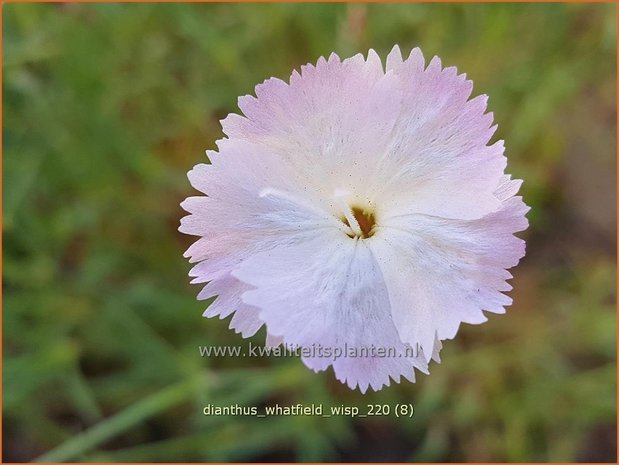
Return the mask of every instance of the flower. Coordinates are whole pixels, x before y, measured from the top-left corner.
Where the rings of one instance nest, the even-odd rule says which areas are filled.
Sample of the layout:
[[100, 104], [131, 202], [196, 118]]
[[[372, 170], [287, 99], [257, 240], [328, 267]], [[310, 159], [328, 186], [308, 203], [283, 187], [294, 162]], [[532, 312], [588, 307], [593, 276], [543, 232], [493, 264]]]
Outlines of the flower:
[[182, 218], [180, 231], [200, 237], [185, 253], [192, 263], [192, 283], [208, 283], [198, 295], [199, 300], [218, 296], [203, 314], [208, 317], [232, 317], [230, 327], [247, 338], [266, 324], [267, 344], [284, 343], [300, 347], [351, 348], [371, 347], [383, 348], [383, 356], [367, 351], [356, 357], [326, 357], [310, 352], [302, 361], [316, 372], [332, 366], [337, 379], [353, 388], [378, 390], [403, 376], [414, 382], [414, 368], [426, 373], [431, 358], [437, 360], [442, 340], [454, 338], [461, 323], [479, 324], [487, 320], [483, 312], [503, 313], [512, 300], [502, 293], [511, 289], [508, 270], [524, 256], [526, 244], [513, 233], [527, 229], [527, 207], [517, 193], [522, 182], [504, 174], [506, 163], [503, 140], [487, 145], [496, 129], [484, 95], [469, 100], [473, 84], [452, 67], [442, 68], [440, 58], [434, 57], [427, 67], [418, 47], [404, 61], [397, 45], [387, 56], [385, 71], [378, 55], [371, 49], [366, 59], [360, 54], [342, 61], [336, 54], [293, 72], [288, 83], [272, 77], [256, 87], [256, 96], [240, 96], [238, 103], [243, 115], [230, 114], [221, 122], [227, 138], [217, 141], [218, 151], [206, 151], [211, 164], [198, 164], [187, 174], [193, 187], [207, 195], [187, 198], [181, 205], [190, 215]]

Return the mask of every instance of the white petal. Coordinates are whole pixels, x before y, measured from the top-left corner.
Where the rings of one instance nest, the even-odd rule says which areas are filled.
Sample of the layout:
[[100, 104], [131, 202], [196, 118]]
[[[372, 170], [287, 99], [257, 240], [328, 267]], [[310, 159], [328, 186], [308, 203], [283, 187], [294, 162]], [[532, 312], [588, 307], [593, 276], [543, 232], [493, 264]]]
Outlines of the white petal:
[[403, 60], [399, 46], [396, 43], [388, 55], [386, 61], [386, 67], [387, 71], [388, 71], [402, 64]]
[[366, 197], [363, 187], [367, 180], [367, 171], [371, 161], [385, 151], [391, 139], [390, 134], [400, 113], [401, 94], [397, 89], [397, 78], [392, 74], [385, 75], [380, 61], [374, 51], [369, 51], [367, 61], [360, 54], [341, 62], [335, 56], [328, 61], [322, 60], [315, 66], [304, 66], [300, 75], [292, 73], [290, 86], [279, 80], [268, 80], [256, 87], [257, 98], [245, 98], [238, 103], [246, 118], [231, 115], [222, 121], [224, 131], [231, 139], [247, 140], [280, 157], [281, 163], [291, 167], [305, 179], [312, 181], [311, 190], [328, 197], [335, 188], [345, 188], [360, 197]]
[[207, 299], [212, 297], [216, 297], [209, 307], [204, 311], [203, 316], [210, 318], [215, 317], [222, 319], [234, 314], [231, 320], [229, 327], [239, 333], [244, 337], [249, 337], [255, 334], [264, 323], [258, 318], [258, 309], [250, 306], [241, 301], [241, 295], [251, 287], [228, 274], [219, 279], [209, 282], [198, 295], [199, 300]]
[[262, 326], [264, 323], [259, 317], [259, 309], [246, 304], [243, 304], [238, 307], [231, 320], [230, 325], [230, 329], [232, 329], [236, 332], [241, 334], [245, 338], [253, 336]]
[[398, 91], [402, 93], [402, 111], [391, 135], [391, 143], [387, 150], [380, 153], [370, 181], [369, 195], [391, 212], [426, 213], [449, 218], [466, 219], [479, 218], [499, 208], [500, 203], [494, 194], [506, 165], [502, 142], [486, 147], [496, 127], [492, 126], [493, 116], [486, 113], [487, 96], [481, 96], [468, 101], [473, 85], [462, 75], [458, 75], [454, 67], [442, 69], [440, 60], [435, 57], [424, 71], [422, 53], [415, 48], [406, 62], [392, 64], [393, 72], [398, 79]]
[[304, 357], [304, 363], [318, 371], [332, 365], [337, 378], [352, 388], [358, 387], [364, 392], [369, 386], [376, 390], [390, 383], [390, 378], [398, 381], [402, 375], [414, 380], [413, 367], [427, 372], [427, 365], [421, 354], [416, 357], [396, 356], [396, 352], [406, 355], [406, 345], [400, 341], [391, 317], [386, 287], [377, 264], [366, 242], [353, 240], [338, 231], [321, 235], [293, 247], [282, 247], [254, 255], [245, 260], [232, 274], [255, 288], [244, 293], [242, 297], [244, 302], [260, 308], [260, 318], [266, 323], [269, 334], [280, 336], [286, 343], [310, 348], [318, 344], [324, 348], [340, 348], [343, 352], [346, 347], [378, 347], [391, 348], [394, 356], [384, 357], [371, 356], [338, 358], [314, 356]]
[[393, 218], [371, 238], [370, 245], [379, 263], [388, 288], [394, 322], [403, 341], [413, 344], [420, 344], [429, 359], [436, 336], [441, 340], [453, 338], [462, 322], [476, 324], [487, 320], [481, 310], [502, 313], [512, 300], [501, 293], [511, 287], [505, 282], [511, 276], [505, 269], [516, 265], [524, 253], [524, 242], [512, 234], [527, 227], [525, 215], [527, 208], [518, 196], [506, 201], [500, 210], [478, 220], [453, 220], [424, 215], [409, 215]]
[[278, 336], [274, 336], [268, 333], [267, 333], [265, 342], [265, 346], [269, 348], [273, 348], [277, 347], [282, 344], [283, 340], [283, 338]]

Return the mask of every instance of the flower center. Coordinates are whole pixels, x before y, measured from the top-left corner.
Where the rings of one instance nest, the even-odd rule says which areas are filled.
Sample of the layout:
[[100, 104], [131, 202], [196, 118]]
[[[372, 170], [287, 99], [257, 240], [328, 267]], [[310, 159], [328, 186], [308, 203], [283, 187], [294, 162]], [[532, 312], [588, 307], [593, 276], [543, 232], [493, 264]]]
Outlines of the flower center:
[[[347, 235], [352, 238], [359, 237], [365, 239], [371, 237], [374, 233], [374, 228], [376, 224], [374, 213], [371, 211], [366, 210], [360, 207], [351, 207], [351, 213], [358, 226], [358, 230], [356, 231], [351, 230]], [[344, 224], [352, 229], [351, 225], [347, 218], [343, 217], [341, 219]]]

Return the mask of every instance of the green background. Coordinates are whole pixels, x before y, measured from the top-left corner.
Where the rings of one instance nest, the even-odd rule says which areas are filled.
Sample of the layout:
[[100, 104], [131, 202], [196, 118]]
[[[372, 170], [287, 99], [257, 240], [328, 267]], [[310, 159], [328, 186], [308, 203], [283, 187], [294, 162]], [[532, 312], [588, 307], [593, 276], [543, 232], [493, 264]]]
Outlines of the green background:
[[[3, 4], [3, 400], [4, 460], [97, 461], [350, 461], [615, 461], [616, 445], [616, 133], [616, 41], [615, 4]], [[235, 100], [270, 75], [287, 79], [292, 69], [335, 51], [344, 57], [374, 47], [383, 57], [396, 42], [407, 52], [420, 45], [428, 58], [436, 54], [475, 81], [475, 94], [487, 93], [499, 127], [496, 137], [506, 140], [509, 172], [525, 180], [522, 192], [531, 209], [527, 256], [514, 271], [514, 304], [504, 316], [492, 315], [485, 326], [464, 325], [455, 341], [446, 341], [441, 364], [431, 366], [432, 375], [363, 396], [337, 383], [332, 372], [313, 374], [296, 359], [200, 358], [197, 345], [247, 344], [227, 328], [227, 321], [202, 319], [204, 303], [194, 300], [199, 288], [190, 286], [183, 252], [193, 239], [177, 232], [184, 197], [194, 194], [184, 175], [222, 135], [218, 120], [237, 109]], [[200, 412], [206, 404], [270, 405], [277, 402], [334, 405], [413, 403], [414, 418], [206, 417]], [[252, 342], [262, 344], [263, 329]]]

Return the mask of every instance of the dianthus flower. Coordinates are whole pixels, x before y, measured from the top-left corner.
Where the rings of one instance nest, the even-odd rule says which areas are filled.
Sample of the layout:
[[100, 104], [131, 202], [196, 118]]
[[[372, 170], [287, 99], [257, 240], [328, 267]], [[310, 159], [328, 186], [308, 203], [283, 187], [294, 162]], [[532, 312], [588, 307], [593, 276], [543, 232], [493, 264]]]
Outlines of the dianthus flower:
[[198, 299], [216, 298], [203, 314], [208, 317], [232, 318], [229, 326], [244, 337], [252, 336], [265, 324], [268, 344], [283, 343], [300, 347], [350, 348], [375, 347], [384, 351], [339, 357], [303, 356], [304, 363], [316, 372], [332, 366], [337, 379], [364, 392], [371, 386], [375, 391], [402, 377], [415, 381], [414, 368], [426, 373], [430, 359], [437, 360], [442, 340], [454, 338], [461, 323], [479, 324], [487, 320], [483, 312], [503, 313], [512, 300], [503, 293], [510, 290], [508, 269], [516, 265], [525, 254], [525, 242], [513, 234], [527, 228], [527, 207], [517, 192], [522, 182], [505, 174], [506, 162], [503, 141], [488, 144], [496, 129], [484, 95], [471, 99], [472, 82], [435, 56], [427, 66], [418, 47], [404, 61], [397, 46], [388, 54], [385, 71], [378, 55], [371, 49], [366, 59], [360, 54], [342, 61], [336, 54], [293, 72], [288, 83], [274, 77], [255, 87], [256, 96], [240, 96], [238, 103], [243, 115], [230, 114], [221, 122], [227, 138], [217, 141], [218, 151], [206, 151], [210, 162], [196, 165], [187, 175], [193, 187], [206, 195], [187, 198], [181, 206], [191, 214], [182, 219], [180, 231], [200, 237], [184, 254], [195, 264], [190, 273], [194, 283], [207, 283]]

